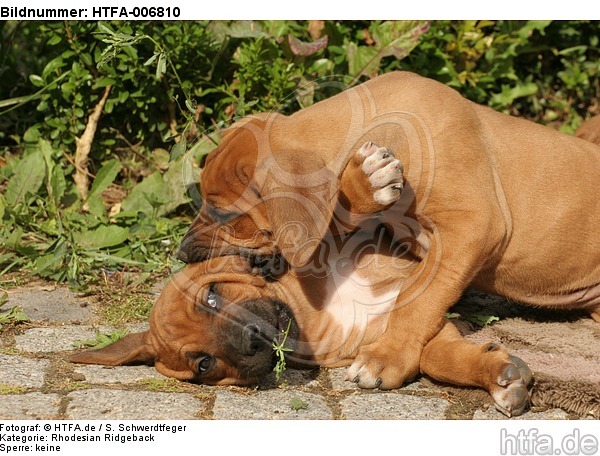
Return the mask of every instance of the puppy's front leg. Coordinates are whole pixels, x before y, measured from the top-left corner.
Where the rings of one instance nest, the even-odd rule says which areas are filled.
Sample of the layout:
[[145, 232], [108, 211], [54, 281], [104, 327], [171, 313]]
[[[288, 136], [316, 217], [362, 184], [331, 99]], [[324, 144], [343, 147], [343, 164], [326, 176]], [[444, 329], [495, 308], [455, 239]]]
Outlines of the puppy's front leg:
[[349, 379], [358, 383], [360, 387], [390, 389], [398, 387], [418, 374], [423, 347], [440, 331], [445, 322], [444, 315], [458, 300], [463, 292], [473, 281], [498, 243], [498, 233], [493, 228], [496, 221], [484, 205], [479, 205], [480, 209], [454, 213], [441, 212], [442, 217], [423, 219], [430, 244], [416, 267], [402, 284], [402, 289], [389, 315], [385, 332], [373, 343], [361, 347], [356, 358], [348, 371]]
[[424, 348], [420, 363], [420, 371], [434, 379], [447, 383], [463, 386], [475, 386], [484, 388], [491, 394], [496, 404], [497, 409], [508, 416], [516, 416], [522, 414], [526, 409], [529, 403], [529, 394], [528, 387], [532, 380], [532, 375], [528, 366], [519, 358], [511, 355], [504, 349], [493, 343], [483, 344], [474, 344], [464, 339], [453, 324], [447, 321], [442, 329]]

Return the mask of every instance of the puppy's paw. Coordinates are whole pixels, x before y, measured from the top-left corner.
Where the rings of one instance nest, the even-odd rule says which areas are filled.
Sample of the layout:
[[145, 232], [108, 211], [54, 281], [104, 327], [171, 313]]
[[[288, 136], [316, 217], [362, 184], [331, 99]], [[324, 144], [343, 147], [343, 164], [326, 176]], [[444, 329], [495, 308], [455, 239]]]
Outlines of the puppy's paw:
[[[404, 349], [400, 352], [391, 349], [387, 349], [381, 344], [375, 343], [370, 345], [362, 347], [352, 365], [348, 368], [345, 379], [356, 383], [362, 388], [372, 389], [376, 388], [385, 389], [392, 389], [401, 387], [406, 382], [411, 381], [419, 374], [419, 368], [420, 350], [408, 350]], [[391, 354], [396, 352], [396, 357]], [[402, 356], [397, 356], [399, 352]]]
[[532, 375], [531, 371], [525, 362], [516, 356], [509, 356], [508, 361], [500, 370], [494, 382], [490, 388], [490, 392], [495, 402], [496, 409], [509, 417], [521, 415], [529, 407], [530, 396], [529, 387], [532, 381]]
[[371, 142], [366, 142], [359, 150], [357, 156], [363, 160], [362, 167], [362, 171], [369, 179], [373, 192], [373, 199], [379, 204], [386, 206], [391, 204], [399, 199], [404, 186], [403, 167], [401, 163], [394, 155], [390, 149], [385, 147], [380, 147]]

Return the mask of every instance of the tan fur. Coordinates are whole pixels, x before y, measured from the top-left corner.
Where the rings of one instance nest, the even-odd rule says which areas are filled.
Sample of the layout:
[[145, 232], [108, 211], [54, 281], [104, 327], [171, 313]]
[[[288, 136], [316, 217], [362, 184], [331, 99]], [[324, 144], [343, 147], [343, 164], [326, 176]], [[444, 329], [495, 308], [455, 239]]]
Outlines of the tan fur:
[[596, 115], [587, 121], [580, 127], [579, 127], [575, 133], [575, 136], [594, 143], [600, 145], [600, 115]]
[[[334, 233], [357, 228], [336, 223], [351, 218], [343, 209], [378, 212], [383, 208], [356, 200], [366, 197], [360, 180], [341, 176], [345, 169], [354, 172], [349, 160], [366, 140], [390, 148], [405, 167], [406, 184], [400, 201], [384, 212], [382, 219], [398, 237], [412, 236], [412, 253], [422, 259], [407, 279], [388, 320], [387, 330], [373, 343], [361, 347], [350, 370], [364, 387], [397, 387], [418, 372], [423, 348], [444, 326], [443, 316], [469, 284], [528, 304], [569, 308], [587, 308], [593, 316], [600, 307], [600, 229], [600, 200], [596, 194], [600, 176], [600, 146], [471, 103], [446, 86], [411, 73], [399, 72], [383, 75], [288, 117], [274, 114], [247, 121], [234, 128], [208, 160], [202, 176], [203, 207], [182, 245], [182, 256], [191, 261], [226, 253], [252, 252], [269, 255], [279, 250], [294, 267], [305, 267], [330, 226]], [[206, 211], [211, 204], [240, 216], [221, 223]]]

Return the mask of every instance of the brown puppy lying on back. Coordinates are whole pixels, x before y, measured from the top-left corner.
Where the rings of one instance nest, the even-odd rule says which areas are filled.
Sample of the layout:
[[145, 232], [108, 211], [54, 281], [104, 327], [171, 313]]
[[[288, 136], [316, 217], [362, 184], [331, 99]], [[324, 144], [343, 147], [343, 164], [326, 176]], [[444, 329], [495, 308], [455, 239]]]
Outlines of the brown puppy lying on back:
[[[316, 261], [303, 270], [291, 268], [282, 260], [278, 271], [268, 269], [269, 277], [265, 278], [256, 266], [256, 260], [234, 255], [216, 258], [188, 266], [167, 284], [151, 314], [149, 331], [129, 336], [101, 350], [80, 353], [70, 357], [73, 362], [115, 365], [152, 362], [163, 375], [200, 383], [246, 385], [256, 382], [272, 371], [275, 360], [274, 341], [293, 351], [286, 355], [288, 363], [299, 368], [348, 366], [361, 348], [373, 342], [385, 331], [390, 313], [409, 275], [418, 262], [403, 243], [393, 241], [386, 229], [375, 221], [373, 226], [346, 236], [326, 236], [316, 248]], [[438, 380], [455, 384], [482, 387], [491, 393], [499, 410], [510, 416], [522, 414], [528, 404], [528, 387], [532, 376], [525, 363], [494, 344], [477, 345], [464, 340], [451, 322], [446, 322], [439, 332], [426, 346], [420, 362], [420, 371]], [[358, 171], [354, 184], [365, 186], [365, 199], [397, 199], [403, 186], [402, 167], [388, 150], [369, 143], [358, 151], [349, 171]], [[353, 222], [359, 221], [354, 213]]]
[[[295, 269], [311, 263], [321, 240], [331, 232], [335, 234], [356, 229], [355, 215], [383, 213], [381, 219], [396, 239], [409, 239], [411, 254], [419, 259], [390, 310], [385, 331], [358, 350], [349, 372], [362, 388], [394, 388], [418, 374], [423, 348], [442, 329], [445, 314], [468, 286], [531, 305], [587, 309], [596, 320], [600, 320], [600, 199], [597, 192], [600, 179], [600, 146], [472, 103], [442, 84], [404, 71], [383, 75], [291, 115], [268, 114], [238, 123], [209, 156], [202, 177], [203, 206], [181, 247], [181, 257], [189, 263], [224, 254], [277, 257], [280, 252]], [[362, 165], [351, 160], [358, 149], [371, 142], [389, 147], [404, 166], [406, 180], [400, 201], [387, 208], [398, 190], [393, 184], [367, 192], [359, 176]], [[387, 170], [389, 157], [382, 153], [378, 158], [382, 170]]]
[[[375, 236], [357, 233], [344, 241], [344, 246], [335, 245], [340, 239], [329, 238], [318, 248], [326, 259], [320, 271], [312, 270], [306, 275], [285, 266], [274, 280], [262, 277], [247, 259], [237, 256], [220, 257], [187, 266], [167, 284], [151, 314], [149, 332], [129, 336], [101, 350], [84, 352], [71, 358], [76, 362], [104, 364], [154, 363], [159, 372], [179, 379], [211, 384], [250, 385], [272, 371], [275, 359], [272, 343], [285, 341], [285, 347], [292, 350], [286, 357], [289, 365], [299, 368], [347, 366], [351, 364], [360, 348], [373, 342], [384, 332], [394, 303], [415, 263], [409, 254], [403, 254], [403, 246], [392, 242], [383, 230], [375, 230]], [[446, 321], [442, 329], [425, 347], [420, 362], [420, 371], [440, 381], [484, 388], [491, 393], [498, 409], [509, 416], [522, 414], [528, 403], [528, 386], [532, 375], [524, 363], [494, 344], [477, 345], [464, 340], [452, 323]]]
[[[303, 271], [286, 267], [278, 273], [276, 281], [260, 276], [250, 261], [237, 256], [218, 258], [189, 266], [167, 285], [152, 313], [149, 332], [129, 336], [106, 349], [74, 355], [73, 361], [116, 365], [138, 362], [154, 363], [163, 374], [181, 379], [214, 384], [250, 384], [271, 371], [274, 361], [271, 341], [282, 339], [283, 330], [290, 328], [286, 346], [293, 349], [287, 360], [296, 367], [350, 365], [361, 347], [375, 341], [385, 330], [393, 303], [406, 286], [405, 279], [412, 273], [418, 260], [381, 230], [365, 229], [345, 239], [327, 236], [317, 249], [318, 269]], [[462, 339], [452, 324], [446, 321], [440, 331], [423, 349], [419, 371], [439, 380], [459, 385], [481, 386], [491, 393], [499, 409], [510, 416], [520, 414], [526, 406], [531, 375], [525, 364], [493, 344], [475, 345]], [[363, 188], [363, 201], [387, 198], [388, 204], [402, 189], [401, 166], [388, 151], [370, 144], [360, 149], [346, 171], [355, 188]]]

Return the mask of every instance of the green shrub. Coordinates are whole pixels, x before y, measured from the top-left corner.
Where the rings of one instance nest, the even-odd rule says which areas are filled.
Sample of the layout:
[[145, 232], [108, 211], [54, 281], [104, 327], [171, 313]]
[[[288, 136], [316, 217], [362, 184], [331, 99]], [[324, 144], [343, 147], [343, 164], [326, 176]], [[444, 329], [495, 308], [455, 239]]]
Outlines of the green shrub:
[[[572, 132], [586, 116], [598, 112], [600, 23], [591, 21], [318, 21], [46, 22], [0, 22], [0, 146], [0, 244], [0, 272], [20, 268], [57, 280], [68, 280], [76, 287], [93, 278], [98, 268], [131, 268], [162, 272], [172, 266], [170, 259], [196, 208], [189, 189], [197, 178], [197, 161], [215, 147], [221, 128], [242, 115], [257, 111], [278, 110], [289, 114], [378, 74], [399, 69], [412, 71], [447, 83], [475, 102]], [[106, 92], [108, 96], [94, 136], [87, 170], [91, 177], [88, 195], [84, 199], [74, 183], [76, 148], [92, 113]]]
[[600, 23], [587, 21], [443, 21], [433, 23], [428, 33], [424, 35], [419, 46], [401, 63], [401, 67], [444, 82], [460, 91], [466, 97], [478, 103], [486, 104], [496, 109], [544, 123], [555, 122], [567, 132], [572, 132], [581, 122], [581, 118], [589, 115], [588, 108], [598, 110], [600, 61], [599, 37]]

